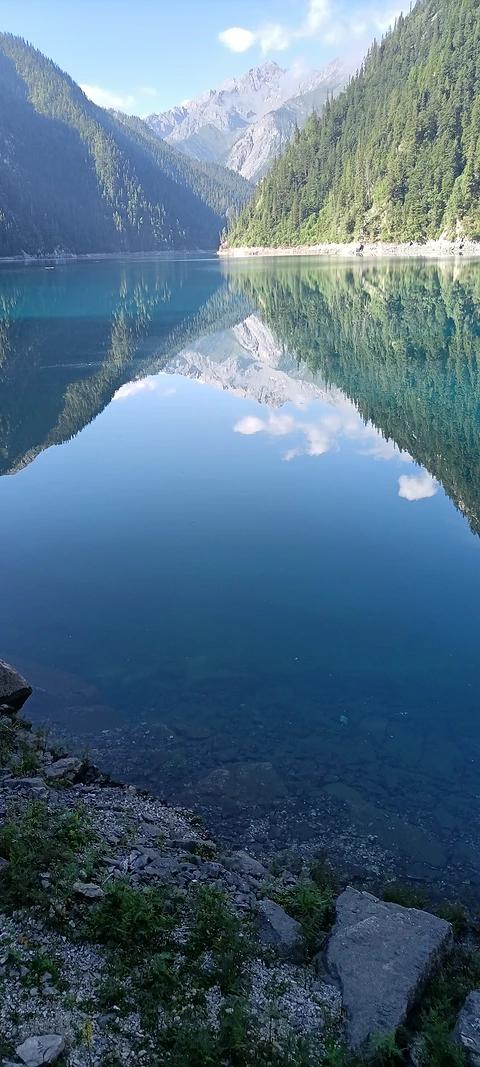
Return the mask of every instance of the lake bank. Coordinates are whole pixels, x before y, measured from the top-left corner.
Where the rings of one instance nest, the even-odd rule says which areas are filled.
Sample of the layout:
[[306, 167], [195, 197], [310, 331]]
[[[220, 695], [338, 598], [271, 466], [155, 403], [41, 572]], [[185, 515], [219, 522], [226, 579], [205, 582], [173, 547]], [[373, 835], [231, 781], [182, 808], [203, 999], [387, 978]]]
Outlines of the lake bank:
[[239, 259], [257, 257], [261, 258], [291, 256], [309, 256], [344, 259], [358, 258], [371, 259], [406, 258], [429, 259], [447, 259], [458, 258], [473, 259], [480, 258], [480, 242], [465, 239], [460, 241], [432, 240], [425, 242], [406, 242], [402, 243], [388, 242], [364, 242], [356, 241], [349, 244], [341, 243], [326, 243], [306, 246], [252, 247], [243, 247], [235, 248], [221, 247], [218, 252], [219, 257], [226, 258]]
[[[373, 1039], [390, 1036], [409, 1016], [409, 1044], [421, 1049], [434, 1036], [443, 1049], [463, 1000], [480, 978], [467, 915], [459, 906], [428, 909], [415, 893], [392, 886], [382, 900], [337, 881], [331, 868], [320, 859], [308, 867], [289, 868], [280, 856], [264, 861], [247, 851], [226, 849], [213, 840], [192, 812], [172, 808], [146, 792], [113, 782], [85, 758], [70, 756], [33, 731], [19, 711], [28, 694], [28, 683], [7, 665], [2, 665], [0, 736], [0, 981], [6, 981], [0, 1014], [0, 1059], [4, 1064], [24, 1063], [31, 1067], [58, 1059], [69, 1067], [127, 1063], [201, 1065], [222, 1062], [240, 1067], [257, 1061], [262, 1067], [359, 1066]], [[443, 1009], [448, 988], [447, 1031], [437, 1034], [436, 977], [439, 966]], [[395, 957], [395, 970], [386, 993], [380, 970]], [[361, 919], [374, 921], [362, 945], [354, 932]], [[366, 972], [371, 974], [367, 1004], [362, 994]], [[410, 1018], [412, 1004], [424, 1007], [423, 1016]], [[461, 966], [462, 980], [453, 977]]]

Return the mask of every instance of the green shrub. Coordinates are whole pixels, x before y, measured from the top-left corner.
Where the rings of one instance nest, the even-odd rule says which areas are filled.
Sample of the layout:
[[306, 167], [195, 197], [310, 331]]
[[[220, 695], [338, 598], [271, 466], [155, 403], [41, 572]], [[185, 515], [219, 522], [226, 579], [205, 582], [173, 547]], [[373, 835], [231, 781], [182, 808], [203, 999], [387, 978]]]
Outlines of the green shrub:
[[[22, 906], [50, 901], [53, 893], [66, 894], [78, 874], [79, 866], [85, 855], [85, 850], [95, 842], [95, 837], [82, 811], [51, 812], [43, 801], [33, 801], [23, 808], [13, 809], [4, 825], [0, 829], [0, 855], [10, 862], [0, 882], [0, 905]], [[50, 876], [52, 890], [48, 893], [42, 888], [40, 877], [44, 872]]]
[[319, 949], [325, 937], [326, 932], [330, 929], [334, 915], [335, 892], [331, 885], [325, 884], [319, 884], [311, 879], [302, 879], [282, 893], [276, 895], [275, 900], [284, 907], [289, 914], [299, 922], [302, 928], [307, 953], [311, 955]]
[[152, 954], [168, 946], [169, 937], [177, 919], [177, 910], [174, 898], [163, 889], [149, 888], [142, 890], [134, 888], [127, 882], [119, 880], [108, 886], [105, 896], [93, 909], [87, 920], [85, 932], [93, 940], [120, 951], [124, 956], [134, 959], [138, 957], [144, 959], [145, 953]]
[[423, 892], [407, 884], [403, 884], [399, 882], [392, 882], [386, 886], [382, 894], [383, 900], [400, 905], [406, 908], [411, 908], [423, 910], [426, 906], [427, 902], [427, 898]]
[[469, 918], [466, 910], [460, 903], [447, 903], [443, 904], [436, 909], [436, 914], [440, 917], [451, 923], [454, 931], [457, 936], [461, 936], [467, 932], [469, 925]]
[[247, 960], [251, 957], [253, 951], [248, 928], [235, 914], [229, 904], [225, 893], [215, 886], [201, 885], [193, 892], [189, 904], [190, 930], [186, 951], [187, 958], [191, 961], [199, 961], [204, 953], [208, 953], [212, 959], [208, 972], [211, 982], [218, 982], [223, 993], [234, 993], [241, 982]]

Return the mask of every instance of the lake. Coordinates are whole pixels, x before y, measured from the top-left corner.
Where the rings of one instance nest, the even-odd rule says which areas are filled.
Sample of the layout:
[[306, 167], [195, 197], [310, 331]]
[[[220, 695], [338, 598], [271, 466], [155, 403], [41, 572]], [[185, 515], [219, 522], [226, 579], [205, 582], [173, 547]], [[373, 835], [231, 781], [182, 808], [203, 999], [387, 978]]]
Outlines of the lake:
[[193, 257], [73, 263], [53, 269], [4, 265], [0, 270], [0, 383], [1, 655], [21, 668], [36, 688], [27, 714], [116, 776], [201, 812], [228, 841], [257, 841], [265, 847], [327, 848], [351, 866], [378, 874], [396, 869], [419, 881], [467, 888], [480, 883], [480, 540], [480, 266], [412, 262], [334, 263], [303, 259], [229, 262]]

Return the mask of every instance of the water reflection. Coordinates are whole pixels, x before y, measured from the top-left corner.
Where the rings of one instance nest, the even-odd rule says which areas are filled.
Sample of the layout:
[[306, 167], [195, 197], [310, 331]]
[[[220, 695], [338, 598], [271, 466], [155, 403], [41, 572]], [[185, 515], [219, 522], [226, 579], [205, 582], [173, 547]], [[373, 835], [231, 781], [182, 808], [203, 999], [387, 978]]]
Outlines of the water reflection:
[[[262, 308], [263, 318], [283, 346], [295, 355], [301, 366], [328, 385], [333, 385], [352, 401], [364, 421], [375, 426], [387, 441], [392, 441], [429, 472], [432, 480], [417, 483], [416, 491], [431, 495], [436, 481], [441, 483], [459, 510], [465, 513], [475, 533], [480, 531], [480, 272], [475, 264], [461, 269], [449, 265], [420, 267], [411, 263], [352, 268], [329, 265], [294, 271], [275, 265], [268, 272], [242, 265], [231, 271], [231, 285]], [[416, 487], [402, 482], [401, 495], [411, 500]]]
[[[122, 397], [154, 387], [147, 379], [162, 369], [202, 381], [269, 406], [274, 411], [264, 417], [245, 416], [236, 423], [235, 432], [298, 438], [283, 454], [288, 462], [301, 455], [318, 456], [333, 448], [342, 436], [362, 439], [362, 447], [379, 456], [406, 454], [428, 473], [399, 477], [399, 495], [408, 501], [430, 498], [441, 484], [476, 532], [480, 530], [480, 274], [476, 266], [375, 265], [371, 267], [269, 265], [268, 270], [241, 264], [218, 270], [180, 262], [159, 264], [116, 264], [60, 269], [53, 273], [3, 271], [0, 290], [0, 473], [12, 473], [29, 463], [40, 450], [73, 437], [107, 405], [115, 394]], [[288, 402], [301, 409], [317, 398], [327, 400], [335, 410], [315, 425], [307, 418], [282, 417], [276, 411]]]
[[232, 837], [252, 831], [270, 841], [338, 844], [355, 856], [366, 834], [374, 839], [365, 852], [383, 870], [384, 850], [397, 850], [417, 877], [480, 878], [478, 663], [480, 576], [477, 537], [480, 525], [480, 270], [408, 265], [289, 264], [146, 263], [84, 264], [53, 272], [6, 270], [1, 273], [0, 470], [17, 476], [0, 479], [2, 530], [0, 581], [7, 611], [0, 630], [2, 653], [16, 660], [37, 685], [37, 711], [115, 772], [188, 805], [197, 804]]

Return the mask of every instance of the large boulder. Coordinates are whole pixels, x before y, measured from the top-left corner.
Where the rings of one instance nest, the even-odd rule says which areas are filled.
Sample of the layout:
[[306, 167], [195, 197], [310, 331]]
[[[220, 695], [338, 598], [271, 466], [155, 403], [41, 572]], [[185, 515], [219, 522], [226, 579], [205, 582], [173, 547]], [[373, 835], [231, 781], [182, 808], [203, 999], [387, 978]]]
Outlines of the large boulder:
[[13, 667], [0, 659], [0, 706], [4, 704], [8, 710], [15, 711], [20, 710], [33, 691], [24, 677]]
[[241, 875], [261, 880], [267, 877], [268, 872], [262, 863], [244, 851], [237, 851], [232, 854], [230, 860], [230, 868], [237, 873]]
[[78, 775], [82, 768], [82, 760], [76, 757], [65, 757], [55, 761], [45, 768], [45, 777], [51, 781], [65, 779], [72, 782]]
[[27, 1067], [42, 1067], [42, 1065], [54, 1063], [62, 1053], [65, 1047], [65, 1041], [61, 1035], [49, 1034], [44, 1035], [35, 1035], [28, 1038], [19, 1046], [15, 1050], [17, 1055]]
[[480, 990], [475, 990], [469, 994], [458, 1017], [454, 1033], [455, 1040], [461, 1045], [465, 1053], [468, 1064], [472, 1067], [480, 1067]]
[[258, 904], [259, 928], [260, 941], [267, 947], [273, 948], [277, 954], [284, 959], [302, 960], [304, 953], [304, 941], [300, 924], [275, 902], [265, 897]]
[[373, 1040], [394, 1032], [403, 1023], [428, 979], [452, 944], [452, 928], [446, 921], [426, 912], [382, 901], [369, 894], [349, 887], [339, 897], [336, 904], [336, 922], [327, 946], [327, 966], [331, 976], [340, 983], [346, 1020], [346, 1036], [349, 1048], [366, 1050]]

